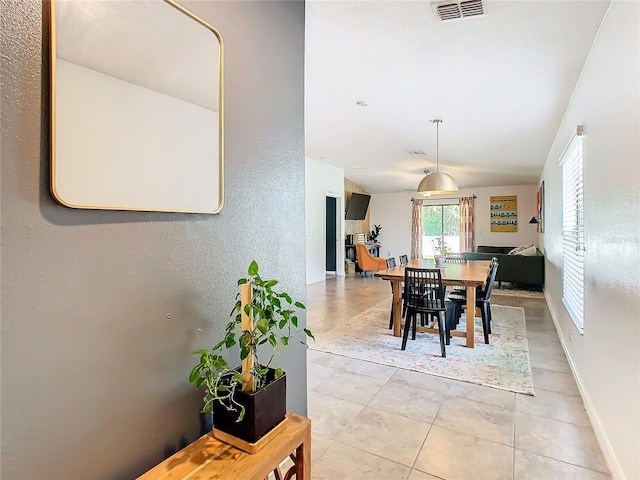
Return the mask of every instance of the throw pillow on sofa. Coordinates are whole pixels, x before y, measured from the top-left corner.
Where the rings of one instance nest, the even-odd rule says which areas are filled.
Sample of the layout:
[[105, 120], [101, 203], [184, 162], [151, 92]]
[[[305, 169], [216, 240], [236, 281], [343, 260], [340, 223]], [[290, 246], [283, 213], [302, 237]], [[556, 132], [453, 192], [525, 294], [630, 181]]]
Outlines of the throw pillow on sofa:
[[515, 248], [508, 252], [508, 255], [514, 255], [518, 254], [526, 249], [533, 247], [533, 244], [529, 244], [529, 245], [520, 246]]
[[516, 255], [525, 256], [534, 256], [537, 254], [537, 250], [535, 246], [531, 246], [531, 247], [526, 248], [517, 253], [516, 254]]

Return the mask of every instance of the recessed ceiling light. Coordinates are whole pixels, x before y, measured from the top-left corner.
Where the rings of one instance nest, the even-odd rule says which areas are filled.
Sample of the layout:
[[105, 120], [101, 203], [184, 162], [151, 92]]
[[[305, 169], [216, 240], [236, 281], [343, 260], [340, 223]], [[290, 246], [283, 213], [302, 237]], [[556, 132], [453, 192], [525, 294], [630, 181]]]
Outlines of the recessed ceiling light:
[[354, 169], [365, 169], [368, 167], [361, 165], [352, 165], [347, 168]]
[[363, 107], [367, 107], [369, 105], [365, 102], [363, 101], [360, 101], [356, 102], [356, 105]]

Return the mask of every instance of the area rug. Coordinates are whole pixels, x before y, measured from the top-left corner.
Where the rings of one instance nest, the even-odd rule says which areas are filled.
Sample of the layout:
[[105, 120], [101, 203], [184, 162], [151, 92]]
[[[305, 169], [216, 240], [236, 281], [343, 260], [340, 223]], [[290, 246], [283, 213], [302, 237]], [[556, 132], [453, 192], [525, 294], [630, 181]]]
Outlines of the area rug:
[[[481, 319], [476, 318], [476, 331], [475, 348], [471, 349], [464, 346], [465, 338], [451, 337], [451, 345], [446, 347], [447, 357], [441, 358], [438, 334], [417, 332], [416, 341], [409, 338], [406, 350], [401, 350], [401, 337], [395, 337], [388, 328], [390, 301], [383, 301], [322, 334], [316, 334], [316, 340], [309, 344], [310, 349], [395, 367], [529, 395], [534, 393], [526, 333], [524, 308], [492, 305], [492, 332], [489, 345], [484, 344]], [[458, 328], [465, 329], [466, 321], [463, 315]]]
[[544, 294], [542, 290], [529, 289], [521, 285], [508, 282], [503, 282], [499, 289], [497, 284], [494, 284], [494, 287], [492, 291], [492, 295], [517, 297], [536, 298], [545, 299]]

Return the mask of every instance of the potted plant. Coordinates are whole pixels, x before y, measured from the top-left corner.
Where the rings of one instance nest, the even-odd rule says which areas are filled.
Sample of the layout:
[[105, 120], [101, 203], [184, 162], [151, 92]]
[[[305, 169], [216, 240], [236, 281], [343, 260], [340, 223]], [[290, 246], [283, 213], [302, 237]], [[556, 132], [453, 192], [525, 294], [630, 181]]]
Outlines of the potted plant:
[[[276, 290], [277, 280], [264, 280], [259, 274], [258, 264], [253, 260], [248, 269], [248, 277], [239, 279], [237, 283], [240, 287], [230, 320], [226, 326], [224, 338], [209, 350], [203, 349], [192, 352], [200, 357], [189, 376], [189, 381], [195, 384], [197, 389], [204, 388], [203, 407], [202, 412], [213, 412], [214, 433], [218, 430], [252, 444], [256, 442], [286, 417], [286, 377], [281, 368], [275, 366], [275, 361], [282, 349], [288, 347], [298, 336], [314, 338], [307, 328], [298, 328], [297, 310], [306, 309], [303, 303], [293, 300], [288, 293]], [[222, 353], [238, 349], [241, 366], [230, 366]]]
[[381, 225], [374, 225], [374, 229], [370, 231], [369, 236], [370, 240], [375, 243], [376, 243], [381, 231]]
[[434, 255], [434, 259], [437, 267], [443, 267], [445, 263], [446, 259], [446, 255], [451, 252], [451, 248], [446, 242], [443, 235], [442, 235], [433, 239], [433, 248], [436, 253]]

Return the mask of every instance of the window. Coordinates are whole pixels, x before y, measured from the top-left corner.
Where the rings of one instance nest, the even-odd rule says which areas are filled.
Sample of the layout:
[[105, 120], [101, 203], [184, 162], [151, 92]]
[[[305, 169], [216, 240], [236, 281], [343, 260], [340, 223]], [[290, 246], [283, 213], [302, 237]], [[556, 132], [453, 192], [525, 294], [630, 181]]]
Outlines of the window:
[[582, 126], [578, 126], [576, 133], [563, 154], [560, 161], [562, 169], [563, 212], [562, 230], [563, 248], [563, 266], [562, 273], [563, 295], [562, 300], [564, 305], [580, 332], [583, 333], [584, 299], [584, 256], [583, 181]]
[[460, 208], [458, 203], [453, 204], [450, 200], [444, 200], [440, 201], [433, 200], [429, 201], [425, 201], [422, 211], [423, 215], [422, 222], [423, 227], [422, 238], [422, 254], [424, 258], [431, 257], [435, 254], [434, 247], [438, 238], [444, 236], [444, 240], [452, 253], [456, 253], [460, 251]]

